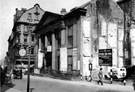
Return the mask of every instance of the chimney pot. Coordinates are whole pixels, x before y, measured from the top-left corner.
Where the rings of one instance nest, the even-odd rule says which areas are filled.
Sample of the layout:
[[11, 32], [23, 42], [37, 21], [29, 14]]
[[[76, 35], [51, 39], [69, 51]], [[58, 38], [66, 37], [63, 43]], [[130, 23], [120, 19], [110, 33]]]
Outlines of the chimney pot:
[[63, 15], [65, 15], [67, 12], [65, 8], [62, 8], [61, 13]]

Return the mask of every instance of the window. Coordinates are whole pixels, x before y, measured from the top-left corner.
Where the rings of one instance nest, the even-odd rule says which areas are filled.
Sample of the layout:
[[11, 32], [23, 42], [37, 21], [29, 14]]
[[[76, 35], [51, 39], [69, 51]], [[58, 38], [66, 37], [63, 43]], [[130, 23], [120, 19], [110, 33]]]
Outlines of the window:
[[24, 25], [23, 28], [23, 29], [26, 33], [27, 29], [27, 26]]
[[31, 38], [32, 42], [34, 42], [34, 36], [33, 34]]
[[71, 55], [69, 56], [68, 57], [68, 73], [71, 73], [72, 71], [72, 67], [73, 59]]
[[27, 26], [29, 31], [32, 30], [33, 30], [33, 26]]
[[69, 48], [73, 47], [73, 25], [69, 25], [71, 26], [68, 26], [68, 46]]
[[27, 36], [25, 33], [24, 38], [24, 43], [27, 43], [28, 34]]
[[31, 50], [31, 54], [34, 54], [34, 47], [32, 47]]
[[30, 21], [28, 22], [32, 22], [32, 14], [30, 13], [28, 13], [28, 18], [26, 19]]

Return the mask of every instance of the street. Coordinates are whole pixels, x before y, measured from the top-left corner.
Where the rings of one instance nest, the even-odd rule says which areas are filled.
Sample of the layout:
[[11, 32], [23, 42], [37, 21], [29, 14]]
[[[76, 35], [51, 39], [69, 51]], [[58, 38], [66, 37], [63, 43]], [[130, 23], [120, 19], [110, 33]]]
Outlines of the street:
[[[103, 86], [99, 85], [95, 82], [78, 81], [70, 81], [57, 79], [53, 79], [48, 77], [46, 77], [30, 76], [30, 92], [134, 92], [133, 89], [134, 88], [130, 85], [122, 86], [124, 85], [116, 84], [110, 84], [104, 83], [104, 85]], [[26, 92], [27, 86], [27, 76], [24, 76], [23, 79], [13, 79], [12, 84], [13, 85], [9, 84], [11, 85], [8, 84], [7, 86], [3, 86], [2, 91], [5, 92]]]

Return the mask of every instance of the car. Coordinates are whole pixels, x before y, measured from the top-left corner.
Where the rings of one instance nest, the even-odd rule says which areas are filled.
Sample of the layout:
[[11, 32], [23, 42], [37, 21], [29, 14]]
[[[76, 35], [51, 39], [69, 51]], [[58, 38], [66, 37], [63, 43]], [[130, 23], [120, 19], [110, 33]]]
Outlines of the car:
[[112, 69], [112, 75], [113, 79], [119, 79], [117, 80], [124, 78], [126, 75], [126, 68], [123, 67], [119, 68], [116, 67], [114, 68], [115, 67], [111, 68], [110, 68], [108, 72], [105, 74], [105, 78], [108, 79], [110, 78], [110, 70]]
[[22, 74], [22, 69], [17, 67], [14, 69], [13, 70], [13, 76], [15, 79], [19, 79], [18, 78], [22, 79], [23, 75]]

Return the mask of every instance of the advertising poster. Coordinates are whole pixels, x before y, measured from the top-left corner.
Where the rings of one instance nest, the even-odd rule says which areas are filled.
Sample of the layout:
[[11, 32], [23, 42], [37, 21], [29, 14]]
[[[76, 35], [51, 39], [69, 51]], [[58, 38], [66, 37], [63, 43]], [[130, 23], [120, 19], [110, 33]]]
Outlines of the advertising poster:
[[38, 55], [38, 68], [41, 68], [43, 64], [43, 53], [39, 52]]
[[102, 66], [112, 66], [112, 49], [99, 49], [99, 65]]
[[62, 47], [61, 49], [60, 47], [60, 70], [64, 72], [67, 72], [67, 48], [66, 47]]

